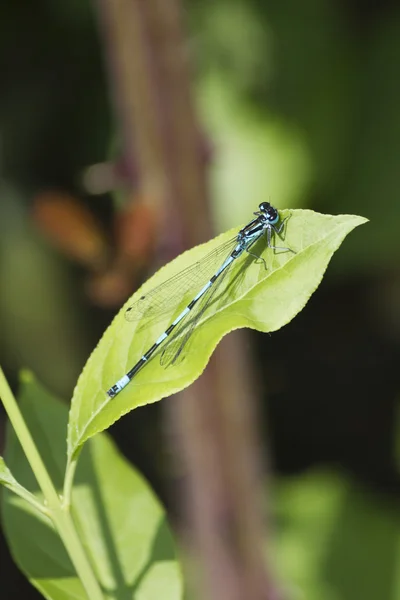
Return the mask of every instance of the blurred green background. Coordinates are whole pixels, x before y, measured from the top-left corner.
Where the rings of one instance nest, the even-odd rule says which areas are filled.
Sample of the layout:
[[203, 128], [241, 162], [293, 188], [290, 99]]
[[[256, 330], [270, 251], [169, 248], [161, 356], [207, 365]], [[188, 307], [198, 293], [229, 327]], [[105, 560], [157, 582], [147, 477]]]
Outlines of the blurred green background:
[[[400, 600], [399, 372], [400, 344], [400, 201], [400, 6], [395, 1], [313, 0], [280, 2], [255, 0], [187, 0], [183, 3], [193, 75], [193, 93], [207, 140], [215, 226], [217, 231], [245, 222], [258, 203], [267, 199], [279, 207], [307, 208], [330, 213], [355, 213], [370, 218], [370, 223], [351, 234], [334, 259], [321, 286], [302, 313], [287, 327], [272, 336], [251, 334], [263, 389], [263, 431], [273, 466], [275, 546], [268, 549], [289, 599], [358, 600]], [[28, 366], [48, 388], [68, 400], [82, 366], [119, 305], [100, 301], [88, 283], [88, 268], [56, 248], [38, 225], [38, 208], [44, 193], [69, 194], [94, 217], [111, 253], [116, 239], [111, 223], [117, 209], [114, 194], [90, 195], [82, 182], [86, 167], [107, 160], [115, 137], [102, 45], [90, 2], [39, 0], [33, 4], [16, 0], [2, 6], [0, 25], [0, 358], [9, 380], [16, 386], [19, 368]], [[112, 428], [123, 451], [143, 470], [176, 519], [170, 497], [172, 475], [166, 465], [159, 405], [136, 411]], [[19, 593], [26, 599], [38, 596], [19, 575], [2, 540], [0, 557], [2, 588], [7, 598]], [[4, 413], [0, 412], [0, 451], [4, 441]]]

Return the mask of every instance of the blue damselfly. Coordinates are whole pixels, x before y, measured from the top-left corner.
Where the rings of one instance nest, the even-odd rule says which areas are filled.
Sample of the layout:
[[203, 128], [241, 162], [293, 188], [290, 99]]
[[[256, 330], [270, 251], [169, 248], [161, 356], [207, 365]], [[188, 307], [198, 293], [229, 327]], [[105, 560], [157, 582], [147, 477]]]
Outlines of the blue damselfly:
[[267, 202], [259, 204], [259, 210], [254, 213], [255, 218], [242, 228], [234, 238], [215, 249], [201, 260], [142, 296], [126, 310], [125, 316], [128, 321], [138, 320], [145, 316], [150, 317], [170, 311], [189, 290], [199, 290], [188, 304], [131, 369], [107, 391], [108, 397], [113, 398], [130, 383], [133, 378], [155, 354], [161, 347], [160, 363], [166, 366], [175, 364], [182, 355], [182, 351], [228, 273], [233, 263], [246, 252], [251, 256], [265, 263], [264, 259], [249, 251], [262, 236], [266, 235], [267, 247], [273, 250], [295, 252], [290, 248], [271, 245], [275, 234], [280, 237], [288, 217], [282, 220], [277, 209]]

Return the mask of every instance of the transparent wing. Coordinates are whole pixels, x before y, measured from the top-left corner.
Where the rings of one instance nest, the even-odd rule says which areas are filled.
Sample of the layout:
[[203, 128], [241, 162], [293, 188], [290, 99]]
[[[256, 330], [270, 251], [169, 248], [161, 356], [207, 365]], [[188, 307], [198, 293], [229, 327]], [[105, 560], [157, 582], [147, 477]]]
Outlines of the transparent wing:
[[[225, 286], [224, 281], [229, 273], [231, 273], [234, 262], [222, 273], [213, 286], [211, 286], [189, 314], [176, 328], [170, 337], [166, 341], [161, 352], [160, 359], [160, 364], [166, 367], [178, 364], [182, 361], [187, 353], [187, 349], [183, 352], [200, 321], [208, 311], [216, 311], [218, 307], [226, 303], [226, 295], [227, 287], [234, 286], [233, 290], [239, 289], [245, 270], [245, 264], [242, 257], [241, 260], [239, 269]], [[247, 258], [251, 257], [263, 260], [262, 258], [248, 251]], [[294, 252], [289, 248], [284, 248], [284, 250]], [[281, 231], [273, 231], [279, 235]]]
[[179, 324], [169, 340], [165, 344], [160, 357], [160, 364], [166, 367], [178, 364], [183, 360], [184, 356], [183, 350], [193, 333], [199, 322], [205, 313], [213, 304], [213, 300], [217, 298], [217, 294], [218, 290], [222, 290], [222, 285], [230, 269], [230, 265], [220, 276], [215, 283], [204, 295], [195, 306], [189, 315], [189, 320], [182, 321], [182, 324]]
[[237, 238], [235, 237], [230, 240], [222, 244], [199, 261], [188, 267], [142, 296], [127, 308], [125, 314], [125, 318], [129, 321], [137, 321], [144, 317], [161, 317], [167, 313], [174, 307], [181, 302], [185, 295], [190, 293], [194, 296], [211, 277], [221, 265], [223, 261], [230, 253], [237, 242]]

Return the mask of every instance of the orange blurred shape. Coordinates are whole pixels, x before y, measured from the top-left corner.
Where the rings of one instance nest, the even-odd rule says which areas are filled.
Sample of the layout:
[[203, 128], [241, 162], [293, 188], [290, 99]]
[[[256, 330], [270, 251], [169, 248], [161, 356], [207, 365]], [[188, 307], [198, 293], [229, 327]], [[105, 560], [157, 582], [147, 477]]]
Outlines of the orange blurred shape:
[[86, 292], [92, 303], [103, 308], [113, 308], [122, 304], [131, 295], [132, 291], [135, 286], [132, 280], [123, 269], [114, 268], [102, 274], [95, 274], [86, 282]]
[[75, 260], [92, 270], [97, 270], [105, 266], [108, 252], [108, 245], [104, 234], [99, 224], [90, 211], [85, 208], [75, 197], [62, 191], [52, 190], [38, 194], [34, 199], [33, 208], [33, 218], [37, 225], [50, 241], [61, 251], [70, 258]]
[[138, 266], [146, 265], [151, 262], [154, 254], [158, 222], [154, 207], [140, 200], [128, 203], [123, 209], [119, 211], [116, 217], [115, 227], [118, 249], [118, 253], [126, 259], [131, 260]]

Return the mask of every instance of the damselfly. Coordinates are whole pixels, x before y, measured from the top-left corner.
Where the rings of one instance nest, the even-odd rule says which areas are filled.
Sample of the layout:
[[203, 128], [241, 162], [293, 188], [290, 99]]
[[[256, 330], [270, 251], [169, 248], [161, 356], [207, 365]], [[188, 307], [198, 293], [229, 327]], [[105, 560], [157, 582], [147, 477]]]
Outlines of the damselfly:
[[245, 252], [265, 263], [264, 259], [249, 251], [265, 233], [269, 249], [294, 252], [291, 248], [271, 245], [275, 234], [282, 238], [282, 232], [288, 217], [282, 220], [277, 209], [267, 202], [259, 204], [259, 211], [253, 213], [256, 217], [243, 227], [233, 239], [217, 248], [201, 260], [142, 296], [126, 310], [125, 316], [128, 321], [135, 321], [145, 316], [148, 318], [173, 309], [190, 289], [199, 289], [197, 293], [189, 303], [143, 355], [130, 371], [114, 384], [107, 392], [109, 397], [113, 398], [130, 383], [133, 378], [162, 346], [160, 361], [162, 365], [168, 366], [176, 363], [193, 332], [212, 301], [234, 262]]

